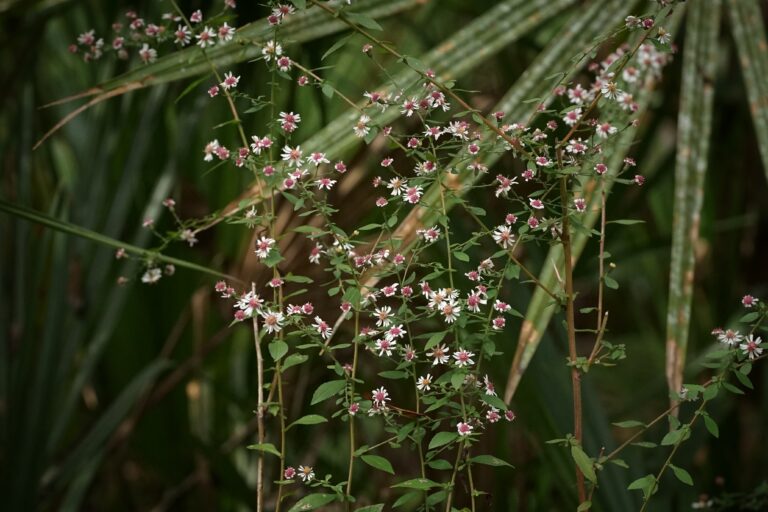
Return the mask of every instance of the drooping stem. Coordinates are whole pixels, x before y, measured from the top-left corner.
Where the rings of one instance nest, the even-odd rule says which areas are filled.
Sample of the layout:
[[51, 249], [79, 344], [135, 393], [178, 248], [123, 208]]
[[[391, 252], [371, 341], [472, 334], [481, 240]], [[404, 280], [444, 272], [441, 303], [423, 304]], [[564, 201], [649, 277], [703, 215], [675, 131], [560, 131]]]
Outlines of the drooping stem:
[[[581, 376], [576, 365], [577, 356], [575, 333], [574, 296], [572, 250], [568, 209], [568, 176], [563, 176], [560, 181], [560, 188], [562, 215], [562, 231], [560, 238], [563, 245], [565, 265], [566, 318], [569, 355], [571, 366], [571, 374], [573, 401], [574, 435], [580, 446], [583, 440], [582, 423]], [[584, 475], [576, 465], [575, 467], [579, 504], [583, 503], [586, 499], [586, 493]]]

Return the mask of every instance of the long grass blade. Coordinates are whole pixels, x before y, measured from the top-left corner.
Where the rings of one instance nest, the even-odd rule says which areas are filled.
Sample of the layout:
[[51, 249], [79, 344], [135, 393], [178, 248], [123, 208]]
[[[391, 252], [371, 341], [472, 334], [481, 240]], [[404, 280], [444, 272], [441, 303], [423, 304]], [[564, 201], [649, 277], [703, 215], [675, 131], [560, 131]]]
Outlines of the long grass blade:
[[686, 26], [685, 50], [683, 55], [680, 109], [678, 119], [677, 151], [675, 177], [675, 197], [673, 209], [669, 296], [667, 310], [666, 363], [666, 375], [670, 392], [679, 393], [682, 383], [689, 329], [695, 270], [695, 249], [698, 242], [700, 217], [703, 200], [703, 190], [710, 143], [714, 94], [714, 80], [720, 13], [720, 0], [711, 0], [706, 2], [695, 2], [691, 4]]
[[[256, 58], [261, 55], [261, 47], [254, 44], [231, 44], [217, 45], [203, 53], [200, 48], [192, 47], [159, 58], [156, 62], [131, 70], [100, 85], [53, 102], [46, 106], [51, 106], [69, 102], [78, 99], [91, 98], [87, 102], [69, 113], [52, 128], [33, 146], [38, 148], [48, 137], [84, 111], [106, 100], [135, 90], [209, 73], [210, 69], [206, 56], [216, 67], [227, 67]], [[281, 38], [296, 43], [306, 42], [344, 30], [346, 26], [338, 20], [331, 19], [318, 9], [303, 9], [289, 17], [281, 27]], [[375, 19], [382, 19], [421, 5], [421, 0], [364, 0], [356, 4], [356, 12]], [[260, 42], [270, 39], [274, 28], [264, 19], [242, 26], [237, 32], [237, 39]]]
[[751, 112], [763, 165], [764, 170], [768, 179], [768, 42], [759, 0], [728, 0], [728, 10], [732, 34], [736, 43], [742, 74], [746, 87]]
[[77, 225], [57, 219], [40, 212], [5, 201], [0, 198], [0, 211], [13, 215], [17, 217], [43, 225], [61, 232], [65, 233], [118, 249], [123, 248], [127, 252], [146, 259], [172, 264], [178, 267], [185, 268], [207, 274], [240, 282], [238, 278], [201, 265], [177, 258], [164, 255], [157, 252], [121, 242], [121, 241], [81, 227]]

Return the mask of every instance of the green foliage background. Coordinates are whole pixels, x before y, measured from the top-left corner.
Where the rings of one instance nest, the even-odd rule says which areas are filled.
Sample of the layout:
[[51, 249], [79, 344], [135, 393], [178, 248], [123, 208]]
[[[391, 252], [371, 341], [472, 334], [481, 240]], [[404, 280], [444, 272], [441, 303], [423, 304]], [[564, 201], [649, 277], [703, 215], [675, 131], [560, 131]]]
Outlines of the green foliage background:
[[[182, 268], [155, 286], [138, 285], [139, 266], [115, 261], [114, 249], [5, 214], [0, 216], [2, 287], [0, 302], [0, 388], [2, 509], [9, 510], [241, 510], [254, 506], [254, 454], [244, 448], [254, 441], [255, 367], [251, 334], [245, 325], [227, 328], [232, 311], [211, 292], [216, 277]], [[78, 34], [92, 27], [101, 35], [130, 7], [154, 21], [171, 8], [168, 2], [142, 1], [0, 1], [0, 155], [2, 200], [143, 248], [154, 243], [140, 221], [156, 216], [160, 230], [173, 228], [159, 202], [174, 196], [181, 217], [203, 216], [224, 207], [250, 186], [247, 173], [203, 163], [201, 149], [210, 139], [235, 142], [234, 127], [211, 128], [230, 119], [223, 101], [211, 101], [204, 92], [211, 77], [182, 94], [200, 76], [177, 79], [172, 70], [153, 75], [158, 84], [102, 102], [71, 121], [33, 152], [31, 146], [78, 102], [42, 108], [46, 103], [85, 90], [141, 65], [106, 59], [88, 65], [66, 51]], [[685, 381], [701, 380], [700, 359], [712, 346], [711, 328], [733, 324], [741, 314], [739, 299], [745, 292], [768, 299], [768, 186], [760, 149], [768, 160], [768, 133], [755, 134], [768, 103], [764, 25], [759, 17], [732, 14], [762, 4], [751, 0], [725, 1], [713, 68], [714, 104], [699, 235], [692, 248], [696, 261]], [[651, 99], [651, 106], [629, 151], [648, 180], [643, 187], [621, 190], [608, 198], [608, 218], [644, 220], [643, 224], [608, 226], [607, 247], [618, 267], [612, 274], [622, 287], [607, 294], [611, 343], [626, 343], [628, 357], [618, 368], [594, 370], [585, 380], [586, 448], [595, 455], [603, 444], [609, 450], [629, 434], [609, 423], [629, 419], [649, 420], [668, 406], [665, 360], [675, 181], [676, 129], [681, 98], [681, 53], [677, 54]], [[572, 462], [565, 451], [543, 443], [572, 429], [566, 342], [557, 312], [523, 377], [512, 404], [519, 420], [484, 437], [483, 450], [510, 461], [516, 468], [488, 468], [477, 477], [496, 510], [565, 510], [574, 501]], [[750, 492], [768, 478], [768, 450], [762, 437], [768, 421], [768, 373], [758, 364], [753, 393], [716, 400], [712, 414], [720, 426], [720, 440], [698, 428], [675, 460], [694, 475], [694, 488], [680, 486], [670, 476], [655, 499], [653, 510], [685, 510], [701, 493]], [[576, 24], [597, 1], [529, 2], [509, 1], [509, 13], [473, 34], [476, 40], [492, 29], [517, 32], [505, 42], [483, 39], [479, 50], [455, 53], [444, 64], [475, 107], [489, 110], [569, 24]], [[333, 194], [345, 215], [338, 221], [347, 228], [368, 214], [374, 193], [369, 183], [387, 147], [342, 144], [330, 123], [348, 110], [338, 98], [328, 98], [319, 89], [290, 87], [283, 81], [279, 93], [280, 109], [303, 115], [297, 138], [324, 137], [355, 170]], [[498, 2], [360, 0], [359, 10], [376, 9], [385, 34], [403, 53], [420, 57], [437, 46], [439, 55], [449, 53], [456, 34]], [[331, 65], [322, 75], [353, 99], [384, 82], [379, 70], [359, 55], [363, 40], [356, 36], [326, 60], [321, 58], [342, 34], [325, 16], [296, 30], [287, 54], [310, 68]], [[251, 281], [267, 279], [250, 254], [250, 234], [241, 226], [221, 224], [202, 235], [194, 250], [177, 243], [166, 254]], [[331, 423], [291, 430], [288, 461], [313, 464], [319, 474], [345, 475], [344, 434]], [[626, 458], [631, 470], [611, 466], [604, 473], [596, 505], [599, 510], [634, 510], [640, 497], [625, 489], [629, 482], [659, 467], [667, 452], [634, 448]], [[289, 419], [311, 412], [309, 396], [328, 371], [319, 359], [287, 373]], [[597, 260], [594, 244], [588, 245], [576, 268], [578, 303], [592, 304], [596, 292]], [[503, 355], [487, 368], [499, 388], [504, 386], [521, 325], [511, 321]], [[236, 66], [242, 85], [254, 96], [267, 93], [264, 65], [244, 61]], [[387, 490], [388, 475], [358, 467], [363, 495]], [[747, 64], [755, 73], [743, 75], [734, 38], [740, 29], [758, 50]], [[307, 273], [306, 247], [299, 241], [286, 252], [290, 270]], [[238, 25], [265, 17], [265, 8], [240, 0]], [[530, 268], [541, 269], [549, 247], [528, 247], [521, 256]], [[265, 112], [244, 116], [247, 134], [264, 133]], [[526, 311], [531, 291], [521, 287], [506, 299], [519, 311]], [[210, 2], [181, 2], [186, 12], [211, 9]], [[393, 449], [388, 455], [398, 473], [410, 472]], [[494, 199], [476, 194], [472, 200], [492, 212]], [[685, 19], [673, 33], [685, 53]], [[453, 226], [469, 231], [473, 226], [454, 211]], [[497, 169], [516, 170], [517, 162], [500, 160]], [[654, 4], [641, 0], [633, 12], [648, 12]], [[125, 287], [114, 284], [120, 274], [133, 278]], [[336, 306], [329, 305], [318, 314], [332, 318]], [[322, 305], [323, 291], [313, 290], [311, 299]], [[617, 11], [616, 2], [604, 1], [605, 7]], [[622, 14], [602, 29], [621, 23]], [[664, 425], [652, 433], [660, 439]]]

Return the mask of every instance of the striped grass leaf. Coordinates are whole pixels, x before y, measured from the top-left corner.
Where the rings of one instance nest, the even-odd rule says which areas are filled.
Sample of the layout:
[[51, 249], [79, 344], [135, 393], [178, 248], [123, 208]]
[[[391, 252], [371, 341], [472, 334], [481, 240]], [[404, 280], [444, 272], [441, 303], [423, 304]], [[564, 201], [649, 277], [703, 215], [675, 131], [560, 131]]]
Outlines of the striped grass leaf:
[[[527, 308], [514, 357], [509, 372], [504, 398], [507, 403], [511, 401], [525, 372], [537, 349], [555, 311], [550, 297], [542, 289], [537, 288]], [[563, 275], [564, 258], [562, 246], [556, 245], [551, 247], [538, 278], [549, 290], [558, 288], [558, 274]], [[615, 176], [616, 170], [620, 168], [621, 164], [637, 134], [637, 127], [631, 127], [624, 131], [619, 140], [607, 153], [606, 158], [609, 170], [608, 177]], [[601, 200], [596, 181], [591, 181], [584, 185], [584, 191], [587, 202], [586, 212], [582, 218], [582, 225], [587, 229], [592, 229], [600, 218]], [[583, 232], [573, 232], [572, 237], [572, 253], [575, 265], [585, 246], [588, 238]], [[641, 109], [640, 116], [648, 106], [654, 84], [650, 84], [637, 98]], [[676, 11], [667, 27], [673, 31], [679, 21], [681, 11]], [[606, 195], [610, 192], [613, 181], [606, 178], [605, 185]]]
[[[87, 102], [71, 112], [50, 129], [35, 145], [37, 147], [59, 129], [84, 111], [108, 99], [148, 87], [210, 73], [211, 66], [226, 67], [257, 58], [261, 55], [261, 47], [253, 44], [232, 43], [214, 46], [204, 52], [195, 46], [171, 53], [158, 59], [153, 63], [141, 66], [89, 89], [53, 102], [47, 106], [52, 106], [78, 99], [90, 98]], [[320, 9], [304, 9], [292, 14], [281, 26], [281, 38], [294, 44], [310, 41], [345, 30], [347, 26], [341, 21], [329, 18]], [[421, 0], [363, 0], [356, 4], [356, 11], [374, 19], [382, 19], [421, 5]], [[237, 30], [236, 39], [250, 42], [270, 40], [274, 30], [265, 18], [242, 26]]]
[[[426, 66], [435, 70], [440, 79], [458, 79], [482, 63], [484, 59], [525, 35], [538, 25], [549, 19], [574, 3], [574, 0], [536, 0], [531, 2], [524, 0], [507, 0], [498, 4], [420, 58]], [[360, 109], [351, 108], [328, 124], [316, 134], [301, 144], [311, 151], [321, 149], [330, 158], [340, 158], [361, 143], [361, 139], [355, 136], [351, 128], [360, 115]], [[221, 216], [231, 216], [251, 206], [254, 198], [261, 198], [263, 192], [258, 184], [253, 184], [247, 192], [225, 207]], [[391, 81], [398, 84], [410, 84], [404, 95], [414, 92], [418, 86], [419, 75], [413, 70], [407, 69], [394, 75], [392, 80], [371, 89], [382, 92], [392, 91]], [[385, 126], [400, 116], [399, 108], [392, 107], [382, 112], [365, 112], [371, 119], [371, 125]], [[439, 196], [439, 189], [426, 192], [435, 202]], [[415, 234], [415, 227], [404, 226], [398, 229]], [[427, 209], [416, 207], [414, 215], [419, 215]]]
[[730, 18], [731, 32], [735, 41], [748, 99], [764, 169], [768, 179], [768, 80], [768, 43], [759, 0], [728, 0], [727, 9]]
[[712, 0], [707, 2], [695, 2], [691, 4], [686, 23], [686, 36], [682, 67], [682, 80], [678, 120], [677, 149], [675, 172], [675, 187], [672, 226], [672, 240], [667, 317], [666, 356], [666, 375], [670, 392], [677, 393], [681, 389], [687, 346], [695, 270], [695, 249], [699, 239], [699, 225], [712, 128], [712, 120], [714, 93], [714, 80], [720, 13], [720, 0]]

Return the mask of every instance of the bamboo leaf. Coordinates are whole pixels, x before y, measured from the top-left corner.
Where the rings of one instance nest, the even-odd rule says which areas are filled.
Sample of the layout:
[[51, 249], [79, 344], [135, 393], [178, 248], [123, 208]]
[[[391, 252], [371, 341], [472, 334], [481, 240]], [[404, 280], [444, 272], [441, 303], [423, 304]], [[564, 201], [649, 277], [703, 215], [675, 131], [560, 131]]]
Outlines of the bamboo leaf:
[[766, 37], [766, 28], [763, 22], [763, 16], [759, 0], [728, 0], [728, 10], [732, 34], [736, 43], [738, 58], [745, 84], [764, 170], [768, 179], [768, 83], [765, 79], [768, 75], [768, 41]]
[[680, 108], [678, 119], [677, 152], [675, 172], [675, 197], [673, 209], [669, 296], [667, 310], [666, 373], [669, 391], [676, 394], [681, 388], [687, 347], [695, 270], [695, 248], [698, 242], [700, 217], [703, 200], [703, 190], [711, 136], [714, 93], [713, 78], [715, 70], [720, 11], [720, 0], [704, 2], [695, 2], [691, 4], [686, 25], [686, 37], [683, 64]]

